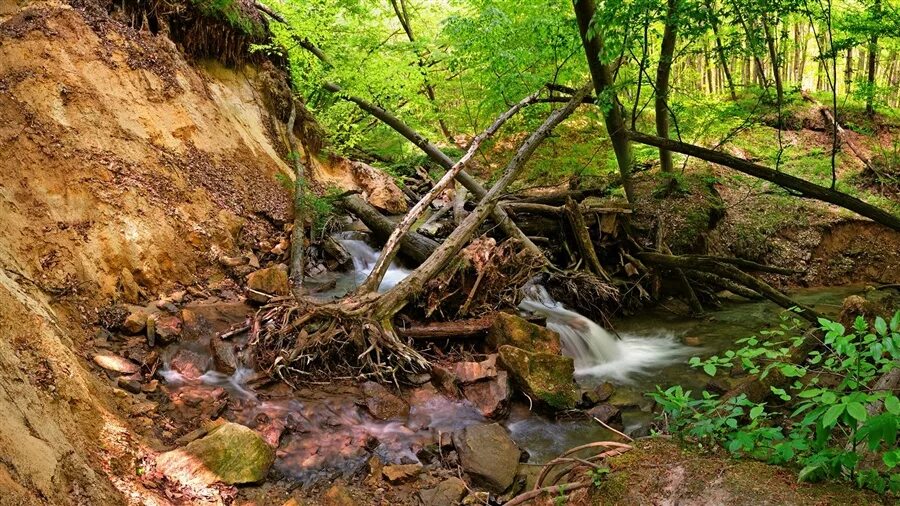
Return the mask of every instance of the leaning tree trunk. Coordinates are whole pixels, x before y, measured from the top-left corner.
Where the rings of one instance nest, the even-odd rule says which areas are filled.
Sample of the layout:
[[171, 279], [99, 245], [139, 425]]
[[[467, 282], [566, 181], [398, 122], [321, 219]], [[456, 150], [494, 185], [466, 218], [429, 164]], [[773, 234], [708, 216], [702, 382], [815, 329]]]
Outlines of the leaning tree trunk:
[[531, 104], [537, 99], [539, 92], [535, 92], [522, 100], [504, 113], [482, 133], [474, 138], [467, 151], [444, 175], [413, 207], [404, 217], [391, 234], [385, 245], [382, 252], [368, 277], [359, 287], [359, 293], [376, 291], [395, 256], [400, 246], [401, 240], [437, 197], [442, 192], [453, 184], [455, 177], [468, 165], [475, 155], [483, 142], [499, 130], [505, 122], [523, 108]]
[[[874, 101], [875, 91], [876, 73], [877, 57], [879, 49], [878, 42], [878, 37], [877, 32], [870, 37], [868, 53], [868, 74], [867, 78], [868, 88], [866, 91], [866, 113], [870, 116], [874, 115]], [[873, 15], [877, 20], [880, 15], [881, 0], [875, 0], [873, 6]]]
[[416, 293], [420, 292], [426, 283], [440, 272], [451, 259], [455, 257], [474, 235], [479, 227], [493, 211], [506, 188], [517, 178], [536, 149], [550, 134], [554, 128], [573, 112], [590, 91], [590, 85], [586, 85], [573, 95], [570, 101], [563, 107], [554, 111], [535, 132], [524, 141], [505, 167], [503, 175], [490, 189], [475, 208], [426, 261], [402, 281], [378, 299], [374, 313], [375, 317], [383, 322], [388, 322], [397, 312], [401, 310]]
[[[366, 201], [357, 195], [349, 195], [339, 201], [339, 205], [356, 216], [371, 230], [378, 240], [383, 242], [387, 241], [395, 229], [397, 224], [383, 215]], [[439, 243], [418, 233], [409, 232], [400, 239], [400, 251], [407, 258], [419, 264], [425, 261], [434, 251]]]
[[620, 103], [613, 88], [613, 80], [609, 67], [601, 61], [600, 56], [602, 52], [602, 38], [596, 31], [596, 27], [591, 28], [591, 22], [596, 10], [593, 0], [575, 0], [574, 7], [576, 17], [590, 72], [597, 97], [611, 96], [611, 104], [603, 109], [607, 129], [616, 157], [624, 189], [629, 202], [634, 203], [634, 193], [631, 175], [633, 160], [631, 146], [627, 136]]
[[[324, 88], [328, 91], [335, 93], [341, 93], [344, 99], [354, 103], [359, 107], [377, 118], [392, 128], [417, 146], [433, 160], [446, 170], [450, 170], [455, 162], [424, 137], [391, 113], [384, 109], [360, 98], [344, 93], [341, 87], [333, 83], [325, 83]], [[492, 216], [499, 226], [508, 237], [513, 238], [522, 243], [524, 247], [539, 257], [543, 257], [543, 253], [516, 225], [508, 216], [501, 206], [494, 206]], [[456, 178], [462, 185], [480, 199], [488, 193], [485, 188], [463, 169]]]
[[[660, 57], [657, 69], [655, 97], [655, 119], [657, 135], [664, 138], [669, 138], [669, 109], [668, 105], [669, 87], [669, 79], [672, 67], [677, 38], [677, 16], [678, 0], [668, 0], [665, 25], [661, 44]], [[664, 174], [672, 174], [674, 167], [671, 152], [661, 148], [659, 152], [661, 165], [660, 171]], [[671, 178], [666, 183], [667, 188], [671, 186], [675, 180]]]
[[[761, 18], [769, 54], [772, 61], [774, 81], [775, 83], [777, 104], [780, 111], [784, 101], [784, 93], [780, 67], [780, 59], [776, 49], [773, 35], [768, 23], [767, 18], [764, 14]], [[779, 125], [780, 130], [783, 125]], [[780, 116], [778, 121], [781, 122]]]
[[713, 10], [712, 3], [708, 0], [706, 4], [710, 21], [710, 24], [715, 37], [716, 51], [719, 58], [729, 91], [732, 100], [737, 100], [737, 97], [735, 87], [729, 67], [728, 62], [719, 32], [718, 25], [718, 21]]
[[633, 141], [652, 146], [661, 147], [733, 169], [758, 178], [766, 180], [793, 191], [804, 197], [811, 198], [839, 206], [857, 213], [900, 232], [900, 218], [850, 195], [810, 182], [782, 172], [710, 149], [629, 130], [628, 135]]

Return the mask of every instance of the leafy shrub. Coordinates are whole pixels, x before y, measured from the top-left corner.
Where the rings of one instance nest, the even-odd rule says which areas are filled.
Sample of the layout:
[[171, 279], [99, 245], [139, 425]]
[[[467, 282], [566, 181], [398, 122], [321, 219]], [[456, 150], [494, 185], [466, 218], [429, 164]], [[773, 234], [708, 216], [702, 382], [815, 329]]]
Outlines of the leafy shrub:
[[[800, 465], [799, 480], [848, 479], [860, 487], [882, 492], [900, 493], [900, 451], [897, 447], [897, 435], [900, 424], [900, 401], [894, 392], [872, 388], [877, 379], [900, 366], [900, 311], [888, 322], [878, 316], [871, 327], [861, 316], [848, 331], [842, 324], [824, 319], [819, 320], [823, 338], [817, 351], [812, 351], [804, 365], [789, 362], [791, 349], [812, 336], [796, 335], [800, 322], [787, 316], [779, 327], [739, 341], [745, 347], [705, 360], [693, 358], [691, 364], [713, 376], [723, 369], [738, 366], [763, 378], [776, 369], [792, 383], [784, 388], [771, 387], [772, 403], [754, 403], [744, 395], [723, 400], [705, 390], [698, 399], [678, 385], [649, 395], [663, 408], [671, 431], [683, 438], [690, 438], [702, 443], [720, 444], [736, 455], [760, 459], [771, 463]], [[883, 404], [883, 413], [866, 408], [877, 403]]]

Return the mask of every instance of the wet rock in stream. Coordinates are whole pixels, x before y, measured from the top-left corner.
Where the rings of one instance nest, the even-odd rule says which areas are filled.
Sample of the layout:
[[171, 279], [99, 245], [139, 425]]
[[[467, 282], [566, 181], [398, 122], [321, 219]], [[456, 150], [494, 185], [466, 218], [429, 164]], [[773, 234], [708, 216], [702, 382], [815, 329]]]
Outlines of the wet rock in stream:
[[419, 495], [424, 506], [455, 506], [461, 501], [467, 490], [466, 484], [460, 479], [455, 477], [451, 477], [439, 483], [436, 487], [420, 491]]
[[573, 409], [578, 401], [577, 388], [573, 380], [574, 372], [574, 364], [572, 359], [564, 356], [546, 353], [533, 353], [508, 345], [500, 346], [499, 352], [501, 363], [509, 372], [517, 386], [534, 401], [541, 403], [555, 409]]
[[464, 397], [468, 400], [487, 418], [500, 418], [509, 413], [509, 405], [512, 394], [507, 371], [500, 371], [492, 378], [463, 385], [462, 389]]
[[137, 364], [119, 355], [106, 352], [102, 352], [94, 355], [93, 360], [97, 365], [109, 371], [124, 374], [134, 374], [139, 372], [140, 368]]
[[375, 382], [370, 381], [362, 384], [362, 391], [365, 397], [365, 403], [370, 413], [375, 417], [381, 420], [386, 420], [404, 418], [409, 414], [410, 409], [407, 403], [392, 393], [384, 386]]
[[275, 459], [275, 452], [256, 432], [242, 425], [234, 423], [225, 423], [213, 429], [205, 436], [192, 442], [181, 448], [161, 454], [156, 461], [158, 470], [173, 480], [190, 485], [208, 485], [218, 482], [228, 484], [257, 483], [265, 478]]
[[561, 351], [560, 337], [557, 333], [542, 326], [531, 323], [515, 315], [500, 312], [496, 314], [495, 319], [488, 333], [486, 343], [494, 349], [498, 349], [504, 345], [510, 345], [531, 352], [540, 352], [558, 355]]
[[477, 483], [497, 493], [503, 493], [513, 482], [521, 455], [521, 451], [509, 436], [504, 428], [497, 423], [485, 425], [474, 425], [453, 433], [452, 438], [463, 470]]

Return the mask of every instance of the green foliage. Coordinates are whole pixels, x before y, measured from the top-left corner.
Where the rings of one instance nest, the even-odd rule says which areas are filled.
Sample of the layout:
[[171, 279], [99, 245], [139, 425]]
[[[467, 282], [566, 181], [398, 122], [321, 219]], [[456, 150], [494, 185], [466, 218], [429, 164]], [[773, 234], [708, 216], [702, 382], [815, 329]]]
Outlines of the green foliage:
[[[763, 379], [776, 370], [789, 382], [785, 388], [771, 386], [771, 402], [753, 403], [744, 395], [723, 400], [705, 391], [697, 398], [678, 385], [649, 395], [661, 405], [673, 433], [707, 444], [720, 444], [735, 454], [765, 460], [772, 463], [798, 465], [798, 480], [849, 479], [858, 486], [880, 492], [900, 493], [900, 451], [896, 445], [900, 424], [900, 401], [893, 392], [873, 389], [873, 383], [881, 376], [900, 366], [900, 315], [899, 311], [888, 321], [878, 316], [871, 326], [861, 317], [857, 318], [852, 329], [824, 318], [819, 321], [823, 339], [819, 348], [811, 353], [803, 365], [793, 364], [789, 359], [793, 348], [812, 336], [797, 333], [799, 321], [786, 316], [778, 327], [739, 341], [743, 348], [703, 360], [694, 357], [690, 363], [712, 376], [736, 366]], [[865, 407], [883, 402], [884, 413], [872, 414]], [[866, 454], [878, 456], [879, 465], [863, 464]]]
[[233, 27], [238, 29], [249, 35], [257, 36], [262, 35], [263, 31], [262, 26], [257, 23], [244, 12], [241, 7], [241, 3], [237, 0], [191, 0], [200, 10], [205, 15], [225, 21]]
[[599, 488], [604, 482], [607, 476], [611, 471], [611, 469], [607, 467], [597, 467], [592, 469], [587, 473], [590, 479], [593, 486]]

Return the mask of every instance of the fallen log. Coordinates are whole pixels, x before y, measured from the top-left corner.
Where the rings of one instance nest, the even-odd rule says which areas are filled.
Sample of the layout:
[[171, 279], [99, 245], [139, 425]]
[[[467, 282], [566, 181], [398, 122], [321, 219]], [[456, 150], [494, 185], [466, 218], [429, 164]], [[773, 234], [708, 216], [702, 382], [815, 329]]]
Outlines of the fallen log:
[[733, 281], [749, 288], [786, 309], [799, 308], [798, 315], [814, 324], [818, 324], [819, 315], [811, 308], [796, 302], [781, 292], [775, 289], [763, 281], [742, 271], [731, 265], [716, 260], [669, 255], [658, 253], [645, 252], [636, 254], [644, 263], [675, 269], [685, 269], [708, 272]]
[[684, 257], [698, 259], [711, 260], [719, 262], [731, 264], [742, 269], [751, 271], [772, 273], [786, 275], [793, 275], [802, 273], [802, 271], [771, 266], [739, 258], [731, 257], [725, 257], [706, 255], [685, 254]]
[[610, 191], [606, 188], [588, 188], [590, 189], [567, 190], [541, 194], [537, 195], [530, 195], [512, 194], [505, 197], [501, 202], [505, 206], [515, 203], [525, 203], [563, 206], [569, 197], [577, 201], [581, 201], [588, 197], [594, 196], [599, 197], [606, 196]]
[[[349, 195], [338, 201], [343, 208], [357, 216], [373, 233], [378, 240], [382, 242], [386, 241], [396, 227], [396, 223], [387, 218], [362, 198], [356, 195]], [[400, 251], [407, 258], [417, 263], [422, 263], [434, 252], [439, 243], [420, 234], [414, 232], [410, 232], [404, 235], [400, 243]]]
[[849, 210], [895, 230], [900, 231], [900, 218], [855, 197], [755, 163], [706, 148], [642, 133], [628, 130], [628, 137], [633, 141], [652, 146], [663, 148], [724, 166], [776, 184], [784, 188], [797, 192], [801, 196], [827, 202]]
[[590, 271], [599, 276], [609, 283], [610, 277], [601, 265], [579, 206], [573, 199], [569, 198], [565, 207], [567, 217], [575, 237], [577, 246]]
[[492, 314], [478, 318], [445, 322], [431, 322], [426, 324], [416, 325], [404, 328], [398, 326], [396, 330], [401, 337], [416, 340], [462, 339], [484, 337], [487, 333], [494, 321]]
[[763, 298], [760, 294], [742, 285], [730, 280], [708, 272], [686, 269], [685, 272], [687, 276], [701, 282], [706, 283], [731, 292], [742, 297], [752, 300], [757, 300]]

